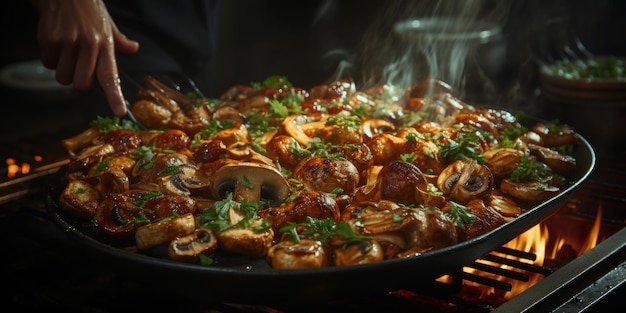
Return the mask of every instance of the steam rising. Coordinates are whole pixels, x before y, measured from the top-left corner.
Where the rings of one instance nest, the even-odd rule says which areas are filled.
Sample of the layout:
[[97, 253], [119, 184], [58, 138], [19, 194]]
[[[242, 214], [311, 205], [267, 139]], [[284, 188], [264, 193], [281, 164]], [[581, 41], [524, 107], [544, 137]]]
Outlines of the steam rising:
[[489, 82], [480, 63], [493, 62], [488, 66], [494, 66], [499, 60], [492, 58], [485, 62], [476, 53], [480, 46], [499, 39], [500, 33], [500, 26], [505, 17], [507, 1], [470, 0], [460, 1], [390, 1], [390, 4], [377, 20], [373, 21], [362, 40], [360, 48], [352, 63], [343, 63], [336, 76], [341, 77], [348, 71], [359, 70], [348, 74], [365, 88], [385, 84], [407, 87], [424, 78], [434, 78], [444, 81], [454, 88], [458, 96], [462, 97], [466, 86], [468, 74], [477, 75], [488, 84]]

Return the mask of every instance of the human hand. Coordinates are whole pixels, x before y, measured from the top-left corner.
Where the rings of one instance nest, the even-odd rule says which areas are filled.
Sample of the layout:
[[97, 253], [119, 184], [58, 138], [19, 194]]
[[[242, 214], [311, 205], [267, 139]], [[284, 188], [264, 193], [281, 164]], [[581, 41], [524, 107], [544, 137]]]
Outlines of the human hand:
[[129, 39], [118, 30], [102, 0], [33, 0], [39, 12], [39, 21], [37, 37], [41, 50], [41, 60], [45, 67], [56, 70], [56, 80], [60, 83], [66, 85], [73, 84], [76, 89], [87, 90], [93, 87], [94, 79], [96, 79], [104, 91], [107, 100], [114, 114], [121, 117], [126, 115], [127, 110], [121, 88], [115, 54], [117, 52], [128, 54], [135, 53], [139, 47], [138, 42]]

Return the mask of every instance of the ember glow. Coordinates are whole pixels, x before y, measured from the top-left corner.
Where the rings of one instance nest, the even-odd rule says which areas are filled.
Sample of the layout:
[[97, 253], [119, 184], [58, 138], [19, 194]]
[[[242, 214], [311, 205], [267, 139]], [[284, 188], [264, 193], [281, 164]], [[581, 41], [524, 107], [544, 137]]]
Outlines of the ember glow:
[[[27, 162], [23, 162], [19, 163], [16, 159], [12, 158], [7, 158], [5, 162], [7, 166], [6, 170], [7, 174], [7, 178], [13, 178], [17, 175], [25, 175], [31, 173], [31, 164]], [[37, 163], [41, 163], [43, 161], [43, 157], [36, 154], [33, 158], [33, 162]]]

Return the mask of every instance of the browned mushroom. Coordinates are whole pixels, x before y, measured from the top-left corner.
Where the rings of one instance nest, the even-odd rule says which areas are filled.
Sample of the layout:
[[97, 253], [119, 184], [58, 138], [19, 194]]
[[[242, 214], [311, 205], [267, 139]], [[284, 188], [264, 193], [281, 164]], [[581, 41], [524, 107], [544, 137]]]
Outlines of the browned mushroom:
[[503, 179], [500, 185], [500, 188], [502, 192], [516, 199], [532, 203], [536, 203], [544, 201], [553, 197], [561, 191], [558, 187], [552, 186], [542, 182], [537, 181], [525, 182], [518, 182], [511, 179]]
[[160, 176], [158, 182], [160, 191], [169, 194], [177, 194], [185, 196], [191, 195], [191, 188], [197, 193], [203, 193], [200, 190], [204, 188], [208, 191], [210, 184], [208, 179], [201, 179], [200, 177], [196, 176], [197, 168], [194, 164], [181, 164], [176, 167], [177, 169], [174, 173]]
[[149, 249], [161, 245], [166, 244], [178, 237], [186, 236], [192, 233], [196, 228], [193, 214], [188, 213], [181, 216], [171, 218], [167, 218], [160, 221], [139, 226], [136, 230], [135, 237], [137, 248], [141, 250]]
[[528, 148], [530, 149], [531, 153], [537, 157], [539, 161], [543, 162], [551, 168], [553, 172], [563, 175], [567, 175], [571, 173], [575, 169], [576, 165], [576, 159], [573, 157], [568, 155], [562, 154], [552, 149], [534, 144], [528, 144]]
[[508, 148], [502, 148], [486, 151], [483, 155], [487, 161], [486, 165], [491, 171], [493, 175], [495, 180], [499, 180], [510, 176], [511, 173], [524, 155], [522, 151], [516, 149]]
[[457, 202], [463, 204], [472, 199], [481, 198], [488, 196], [492, 189], [494, 184], [494, 179], [492, 174], [488, 167], [477, 163], [474, 159], [466, 161], [459, 160], [452, 163], [442, 171], [437, 180], [437, 187], [443, 192], [445, 196]]
[[297, 243], [291, 240], [282, 240], [270, 247], [267, 254], [266, 260], [271, 267], [277, 269], [298, 269], [321, 268], [329, 265], [332, 254], [326, 244], [320, 241], [311, 239], [302, 239]]
[[293, 194], [289, 201], [281, 205], [276, 205], [266, 209], [262, 209], [257, 212], [259, 216], [270, 222], [275, 232], [278, 233], [281, 228], [289, 223], [297, 223], [302, 222], [308, 217], [320, 219], [330, 218], [334, 220], [339, 220], [340, 216], [340, 211], [337, 202], [329, 195], [323, 192], [307, 191], [301, 191]]
[[186, 149], [190, 145], [191, 139], [188, 134], [178, 129], [169, 129], [159, 133], [149, 139], [147, 146], [152, 146], [156, 148], [160, 151], [175, 151], [177, 152]]
[[239, 162], [226, 164], [217, 169], [212, 177], [212, 188], [214, 199], [225, 199], [228, 192], [232, 192], [234, 201], [240, 201], [243, 199], [250, 202], [260, 203], [260, 199], [269, 200], [270, 205], [279, 205], [290, 194], [289, 184], [285, 177], [275, 168], [267, 165], [249, 162]]
[[138, 99], [132, 106], [131, 111], [134, 117], [144, 126], [149, 129], [162, 129], [166, 127], [169, 123], [172, 117], [172, 113], [169, 109], [164, 106], [160, 105], [153, 101], [146, 99]]
[[[274, 231], [270, 228], [260, 231], [256, 231], [249, 228], [244, 228], [232, 227], [222, 231], [216, 232], [216, 236], [218, 240], [220, 247], [226, 251], [237, 254], [253, 257], [265, 257], [268, 251], [273, 244], [274, 238]], [[230, 224], [235, 224], [232, 220]]]
[[138, 201], [143, 203], [142, 208], [147, 211], [146, 214], [151, 221], [156, 221], [176, 215], [180, 216], [188, 214], [195, 214], [198, 210], [195, 199], [190, 197], [176, 194], [164, 194], [147, 198], [145, 197], [151, 195], [145, 193], [141, 194], [137, 193], [133, 195], [146, 201]]
[[323, 128], [325, 124], [325, 118], [317, 119], [304, 115], [290, 115], [284, 119], [280, 126], [279, 134], [285, 134], [291, 136], [303, 146], [307, 147], [311, 138], [311, 134], [318, 130]]
[[111, 144], [102, 144], [98, 145], [90, 146], [82, 150], [76, 157], [72, 159], [68, 165], [68, 172], [70, 173], [84, 171], [101, 162], [105, 157], [113, 155], [116, 152]]
[[382, 133], [386, 133], [391, 132], [395, 130], [395, 126], [390, 122], [384, 119], [367, 118], [362, 121], [361, 127], [361, 132], [365, 139], [368, 140], [372, 138], [375, 134]]
[[384, 258], [383, 247], [375, 240], [365, 240], [352, 243], [345, 246], [341, 246], [333, 248], [334, 261], [334, 265], [339, 266], [345, 266], [359, 264], [368, 264], [382, 261]]
[[546, 124], [542, 123], [535, 123], [531, 128], [532, 131], [538, 134], [542, 139], [543, 145], [547, 147], [557, 147], [570, 144], [574, 144], [578, 141], [578, 137], [574, 130], [569, 128], [563, 128], [557, 132], [553, 132]]
[[308, 190], [330, 193], [336, 193], [340, 189], [340, 193], [351, 194], [357, 186], [360, 178], [358, 169], [349, 161], [345, 159], [333, 158], [318, 156], [314, 156], [306, 158], [299, 162], [297, 166], [293, 169], [292, 178], [296, 179], [302, 182], [303, 186]]
[[[368, 235], [382, 244], [386, 241], [385, 247], [397, 247], [398, 251], [407, 253], [403, 255], [417, 254], [446, 247], [457, 243], [457, 233], [453, 222], [438, 209], [425, 207], [411, 208], [394, 205], [369, 205], [354, 209], [350, 209], [351, 213], [347, 221], [359, 234]], [[384, 255], [390, 255], [386, 251]]]
[[92, 140], [100, 136], [100, 132], [98, 128], [90, 127], [85, 130], [77, 135], [69, 138], [63, 139], [61, 142], [64, 147], [73, 158], [84, 148], [92, 145]]
[[298, 163], [302, 159], [300, 155], [293, 152], [302, 149], [302, 147], [298, 141], [294, 137], [287, 135], [276, 135], [269, 140], [266, 146], [267, 156], [274, 160], [283, 167], [289, 169], [293, 169]]
[[123, 238], [134, 234], [137, 225], [133, 219], [140, 217], [140, 212], [143, 212], [142, 208], [136, 205], [134, 200], [131, 196], [124, 194], [113, 194], [105, 198], [99, 204], [94, 215], [93, 221], [96, 226], [103, 234], [112, 238]]
[[107, 168], [90, 176], [84, 177], [83, 179], [97, 190], [98, 190], [101, 195], [106, 195], [114, 193], [124, 193], [130, 189], [130, 184], [129, 179], [125, 172], [121, 168], [117, 167], [107, 167]]
[[466, 223], [461, 227], [457, 226], [457, 234], [460, 242], [475, 238], [488, 232], [506, 223], [507, 219], [497, 210], [490, 206], [486, 205], [484, 201], [480, 199], [473, 199], [464, 205], [471, 213], [473, 215], [473, 219], [472, 223]]
[[193, 164], [190, 159], [190, 157], [185, 154], [179, 153], [158, 153], [150, 161], [137, 161], [132, 172], [133, 177], [138, 178], [136, 185], [139, 188], [152, 191], [160, 191], [167, 192], [167, 190], [158, 190], [162, 185], [162, 178], [169, 176], [173, 173], [175, 173], [177, 168], [186, 164]]
[[183, 262], [198, 263], [201, 255], [210, 256], [218, 247], [218, 242], [214, 234], [211, 230], [204, 228], [196, 228], [193, 233], [182, 237], [176, 238], [169, 243], [168, 248], [168, 255], [170, 259]]
[[369, 148], [373, 157], [373, 161], [374, 165], [384, 165], [390, 162], [390, 161], [399, 159], [399, 156], [402, 152], [403, 146], [406, 141], [406, 139], [398, 137], [392, 134], [386, 133], [379, 133], [381, 134], [376, 134], [370, 139], [365, 142]]
[[90, 184], [82, 180], [71, 180], [66, 186], [61, 194], [59, 203], [62, 208], [72, 216], [78, 219], [90, 219], [95, 215], [96, 209], [102, 197], [99, 191]]

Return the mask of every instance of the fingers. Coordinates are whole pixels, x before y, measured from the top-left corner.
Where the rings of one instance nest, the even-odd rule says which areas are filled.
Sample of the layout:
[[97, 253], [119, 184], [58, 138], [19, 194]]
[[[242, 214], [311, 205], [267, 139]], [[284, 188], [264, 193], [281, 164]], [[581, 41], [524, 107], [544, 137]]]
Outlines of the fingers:
[[128, 39], [124, 34], [119, 31], [116, 25], [113, 22], [111, 26], [112, 30], [112, 34], [115, 45], [115, 51], [125, 54], [131, 54], [137, 52], [139, 48], [139, 43], [136, 41]]
[[73, 79], [76, 68], [76, 56], [77, 52], [73, 45], [63, 45], [56, 67], [56, 80], [60, 83], [64, 85], [69, 85], [73, 83]]
[[96, 74], [98, 81], [105, 93], [105, 95], [111, 109], [116, 116], [122, 117], [126, 115], [127, 111], [125, 100], [121, 88], [114, 52], [112, 44], [99, 55], [96, 67]]
[[97, 58], [99, 53], [98, 49], [93, 46], [86, 46], [80, 50], [80, 54], [78, 54], [76, 64], [76, 69], [73, 75], [73, 82], [76, 89], [82, 90], [86, 90], [92, 87], [95, 77], [95, 73]]

